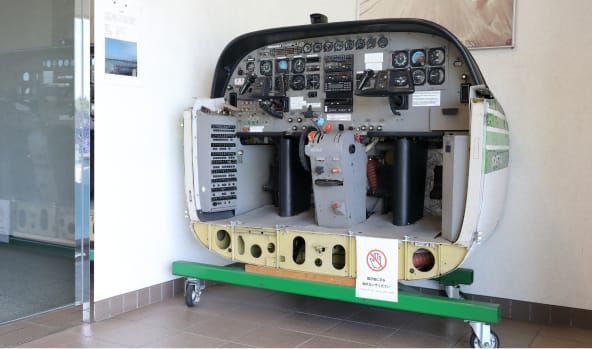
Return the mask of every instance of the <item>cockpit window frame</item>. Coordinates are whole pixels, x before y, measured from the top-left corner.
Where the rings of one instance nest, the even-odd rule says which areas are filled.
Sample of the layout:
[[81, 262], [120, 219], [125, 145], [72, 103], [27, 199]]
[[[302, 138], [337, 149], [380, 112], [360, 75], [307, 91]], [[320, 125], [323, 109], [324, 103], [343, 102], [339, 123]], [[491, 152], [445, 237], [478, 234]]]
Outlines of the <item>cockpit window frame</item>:
[[313, 24], [267, 29], [244, 34], [232, 40], [223, 50], [217, 63], [214, 74], [211, 92], [211, 98], [218, 98], [223, 97], [232, 74], [243, 57], [254, 50], [271, 44], [288, 41], [305, 39], [314, 37], [340, 35], [383, 32], [414, 32], [434, 35], [444, 38], [457, 48], [467, 65], [468, 70], [475, 85], [487, 85], [479, 68], [469, 50], [462, 44], [458, 38], [445, 28], [436, 23], [420, 19], [378, 19], [376, 20], [353, 21]]

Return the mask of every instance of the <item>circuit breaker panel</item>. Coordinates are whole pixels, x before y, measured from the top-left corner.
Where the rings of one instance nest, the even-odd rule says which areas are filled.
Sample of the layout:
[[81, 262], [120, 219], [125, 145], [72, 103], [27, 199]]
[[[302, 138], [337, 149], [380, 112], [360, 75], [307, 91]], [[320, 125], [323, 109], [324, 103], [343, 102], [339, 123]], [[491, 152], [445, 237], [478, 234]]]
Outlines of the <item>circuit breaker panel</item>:
[[196, 164], [199, 183], [195, 186], [202, 210], [206, 212], [213, 212], [226, 211], [235, 209], [237, 201], [237, 147], [235, 135], [236, 131], [236, 122], [234, 118], [196, 110], [194, 127], [196, 140], [194, 143], [196, 156], [198, 160]]

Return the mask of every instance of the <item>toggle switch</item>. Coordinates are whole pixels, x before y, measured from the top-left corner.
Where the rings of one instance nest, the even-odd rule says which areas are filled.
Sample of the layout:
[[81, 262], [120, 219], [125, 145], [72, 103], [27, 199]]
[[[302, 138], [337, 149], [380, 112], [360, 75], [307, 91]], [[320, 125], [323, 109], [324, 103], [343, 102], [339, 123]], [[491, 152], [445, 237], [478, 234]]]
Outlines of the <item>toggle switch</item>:
[[331, 207], [333, 210], [334, 214], [342, 216], [345, 215], [345, 211], [342, 203], [340, 202], [333, 202], [331, 206]]

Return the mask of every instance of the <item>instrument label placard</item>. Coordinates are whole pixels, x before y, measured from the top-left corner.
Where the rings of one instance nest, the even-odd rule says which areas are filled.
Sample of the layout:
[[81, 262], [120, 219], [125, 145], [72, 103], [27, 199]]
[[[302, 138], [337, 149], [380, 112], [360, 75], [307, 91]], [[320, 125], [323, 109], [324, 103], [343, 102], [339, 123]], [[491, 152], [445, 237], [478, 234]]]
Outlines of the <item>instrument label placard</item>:
[[441, 102], [440, 103], [441, 95], [441, 91], [416, 91], [412, 96], [412, 107], [422, 107], [440, 106]]

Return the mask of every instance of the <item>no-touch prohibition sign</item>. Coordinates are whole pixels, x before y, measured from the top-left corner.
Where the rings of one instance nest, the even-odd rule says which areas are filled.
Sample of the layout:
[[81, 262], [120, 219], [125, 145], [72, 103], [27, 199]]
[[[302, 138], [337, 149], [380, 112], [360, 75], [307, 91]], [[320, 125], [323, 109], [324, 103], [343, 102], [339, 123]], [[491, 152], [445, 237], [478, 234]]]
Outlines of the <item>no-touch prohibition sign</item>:
[[395, 239], [391, 239], [356, 236], [356, 264], [357, 268], [356, 283], [356, 297], [361, 298], [372, 299], [390, 302], [398, 302], [398, 253], [399, 241]]
[[387, 258], [385, 254], [385, 253], [378, 249], [374, 249], [367, 253], [366, 260], [367, 266], [373, 271], [377, 272], [381, 271], [385, 269], [387, 264]]

